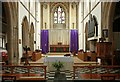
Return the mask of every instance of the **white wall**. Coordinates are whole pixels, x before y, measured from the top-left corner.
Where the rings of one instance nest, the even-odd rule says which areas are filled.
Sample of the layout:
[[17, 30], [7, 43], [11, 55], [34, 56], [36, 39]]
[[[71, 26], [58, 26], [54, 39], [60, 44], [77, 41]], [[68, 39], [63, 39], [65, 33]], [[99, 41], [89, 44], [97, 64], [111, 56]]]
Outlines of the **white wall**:
[[84, 5], [84, 19], [86, 17], [89, 12], [89, 1], [87, 0], [85, 0]]
[[[29, 8], [29, 2], [22, 1], [23, 5], [19, 2], [18, 1], [19, 5], [19, 9], [18, 10], [19, 14], [18, 18], [19, 16], [18, 21], [19, 25], [18, 23], [19, 27], [18, 25], [19, 37], [20, 41], [21, 39], [21, 44], [19, 44], [19, 61], [20, 63], [20, 59], [22, 56], [22, 52], [23, 54], [22, 49], [23, 51], [22, 44], [22, 24], [21, 26], [24, 17], [26, 16], [29, 24], [30, 26], [32, 21], [34, 25], [34, 30], [35, 34], [34, 37], [34, 41], [36, 41], [36, 43], [34, 47], [34, 49], [38, 49], [38, 45], [40, 48], [40, 39], [39, 34], [40, 36], [39, 32], [40, 33], [40, 19], [37, 18], [37, 21], [36, 21], [34, 17], [38, 17], [40, 17], [40, 13], [38, 13], [37, 14], [37, 16], [36, 15], [35, 6], [35, 2], [31, 2], [30, 5], [30, 11]], [[37, 11], [38, 12], [40, 11], [40, 10], [39, 6], [40, 7], [38, 4]], [[32, 15], [28, 14], [30, 13], [25, 9], [25, 7], [29, 10]], [[29, 29], [30, 31], [30, 27], [29, 25]], [[37, 22], [38, 20], [39, 22]]]
[[[43, 29], [45, 29], [45, 22], [46, 24], [46, 29], [49, 29], [50, 27], [50, 3], [45, 3], [47, 4], [43, 5]], [[44, 6], [47, 5], [47, 7]]]
[[98, 23], [98, 38], [102, 37], [101, 36], [101, 3], [99, 3], [96, 8], [92, 11], [92, 15], [95, 15], [97, 19]]
[[72, 19], [70, 18], [72, 17], [71, 13], [72, 15], [71, 11], [71, 7], [72, 3], [69, 3], [69, 28], [72, 29], [72, 25], [71, 21]]
[[[35, 13], [36, 13], [35, 10], [37, 10], [35, 9], [35, 2], [32, 2], [30, 3], [30, 13], [32, 13], [32, 15], [30, 15], [30, 19], [29, 19], [30, 21], [29, 20], [30, 28], [31, 28], [31, 24], [33, 22], [33, 25], [34, 25], [34, 41], [36, 41], [36, 36], [35, 33], [36, 33], [36, 30], [35, 30], [36, 27], [35, 24], [37, 24], [35, 23], [37, 21], [33, 18], [33, 16], [35, 17]], [[34, 51], [36, 49], [36, 44], [34, 44]], [[34, 15], [32, 16], [32, 15]], [[30, 31], [30, 29], [29, 30]]]
[[84, 51], [84, 22], [83, 21], [85, 12], [84, 14], [84, 4], [85, 3], [81, 2], [80, 7], [80, 15], [79, 13], [80, 17], [80, 28], [79, 26], [80, 30], [80, 38], [79, 49], [83, 49]]
[[[82, 1], [81, 3], [80, 1], [79, 7], [80, 5], [79, 9], [80, 7], [79, 12], [79, 17], [80, 15], [79, 20], [79, 24], [80, 22], [79, 29], [79, 49], [83, 49], [86, 50], [85, 46], [86, 48], [85, 44], [86, 46], [85, 37], [85, 30], [86, 22], [88, 22], [89, 18], [89, 14], [91, 10], [92, 10], [91, 14], [96, 16], [97, 17], [98, 25], [98, 40], [101, 36], [101, 3], [99, 3], [95, 8], [95, 6], [98, 2], [98, 0], [94, 0], [94, 1], [91, 0], [91, 4], [91, 6], [89, 3], [90, 1], [86, 0], [84, 2], [84, 6]], [[82, 19], [83, 21], [81, 24]]]
[[36, 3], [36, 20], [37, 18], [38, 22], [36, 22], [35, 26], [36, 24], [35, 28], [36, 26], [35, 30], [35, 34], [36, 46], [35, 47], [36, 49], [40, 49], [40, 34], [41, 36], [40, 32], [41, 24], [41, 19], [40, 21], [41, 17], [40, 19], [41, 15], [41, 8], [40, 3]]
[[[29, 15], [27, 11], [19, 1], [19, 8], [18, 6], [19, 10], [18, 8], [19, 12], [18, 11], [19, 15], [18, 18], [19, 16], [18, 21], [19, 25], [18, 23], [19, 26], [18, 27], [19, 38], [18, 36], [19, 40], [21, 40], [21, 44], [19, 44], [19, 61], [20, 63], [20, 59], [22, 56], [22, 49], [23, 51], [22, 44], [22, 22], [24, 17], [27, 16], [25, 17], [29, 18]], [[22, 3], [26, 6], [27, 9], [28, 7], [28, 3], [26, 2]]]
[[[69, 27], [70, 29], [76, 29], [77, 28], [77, 24], [76, 23], [77, 23], [77, 15], [76, 14], [77, 14], [77, 11], [76, 11], [77, 9], [76, 9], [78, 7], [76, 6], [77, 5], [77, 3], [69, 3]], [[74, 26], [73, 26], [73, 23], [74, 23]], [[73, 28], [74, 27], [74, 28]]]
[[[77, 16], [76, 13], [77, 13], [76, 10], [76, 3], [72, 3], [73, 8], [72, 6], [70, 13], [71, 11], [71, 29], [76, 29], [76, 20], [77, 22], [76, 17]], [[73, 25], [74, 22], [74, 27]]]
[[78, 13], [79, 19], [78, 23], [79, 25], [78, 29], [79, 33], [79, 49], [83, 49], [83, 45], [85, 45], [83, 43], [84, 39], [83, 38], [83, 34], [84, 22], [82, 22], [82, 21], [84, 17], [82, 16], [84, 16], [83, 13], [84, 15], [83, 10], [83, 2], [80, 2], [79, 5], [79, 15]]

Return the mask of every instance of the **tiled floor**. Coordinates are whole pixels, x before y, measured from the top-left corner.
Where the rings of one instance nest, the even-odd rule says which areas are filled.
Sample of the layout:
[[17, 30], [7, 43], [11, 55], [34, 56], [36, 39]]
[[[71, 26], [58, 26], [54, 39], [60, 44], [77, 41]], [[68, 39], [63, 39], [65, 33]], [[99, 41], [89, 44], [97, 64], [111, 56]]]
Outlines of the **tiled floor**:
[[[92, 69], [92, 74], [91, 74], [89, 69], [87, 68], [80, 68], [76, 70], [75, 77], [76, 80], [81, 80], [85, 79], [83, 80], [88, 79], [101, 79], [101, 75], [106, 74], [107, 74], [107, 69], [103, 68], [98, 68]], [[37, 75], [35, 76], [44, 76], [44, 70], [39, 68], [34, 68], [30, 70], [30, 73], [35, 74]], [[66, 80], [72, 80], [73, 78], [73, 71], [67, 70], [59, 72], [62, 74], [65, 74], [66, 78]], [[115, 75], [116, 77], [116, 79], [120, 79], [119, 75], [120, 77], [120, 69], [111, 69], [113, 68], [109, 69], [109, 75]], [[28, 73], [27, 69], [25, 68], [15, 68], [14, 72], [12, 73], [17, 74], [22, 74], [23, 75]], [[46, 75], [46, 79], [49, 80], [54, 80], [55, 76], [55, 71], [49, 71], [51, 72], [47, 72]], [[10, 73], [10, 69], [9, 68], [5, 68], [4, 71], [5, 73], [9, 74]]]
[[[75, 74], [75, 79], [78, 80], [94, 79], [101, 79], [101, 75], [103, 75], [108, 74], [106, 72], [107, 70], [103, 68], [98, 69], [94, 69], [92, 70], [92, 74], [91, 74], [89, 69], [85, 68], [81, 68], [77, 70]], [[64, 71], [59, 72], [62, 74], [65, 74], [66, 78], [66, 80], [72, 80], [73, 78], [73, 71], [66, 70]], [[110, 72], [109, 76], [110, 75], [115, 75], [116, 77], [116, 79], [120, 79], [120, 69], [111, 69], [109, 70]], [[38, 69], [34, 68], [35, 69], [31, 69], [30, 72], [31, 73], [35, 73], [37, 77], [40, 76], [44, 76], [44, 73], [42, 69]], [[55, 71], [49, 71], [51, 72], [47, 72], [46, 75], [46, 80], [54, 80], [55, 78]], [[17, 69], [14, 70], [15, 75], [17, 72], [17, 74], [21, 74], [23, 76], [25, 76], [23, 75], [27, 73], [26, 69], [15, 68]], [[5, 70], [8, 74], [10, 72], [9, 68], [8, 68]]]
[[[77, 80], [81, 80], [85, 79], [83, 80], [88, 79], [101, 79], [101, 74], [106, 74], [107, 73], [107, 69], [101, 68], [92, 69], [92, 74], [90, 74], [90, 70], [87, 68], [80, 68], [76, 71], [75, 75], [75, 79]], [[62, 74], [65, 74], [66, 78], [66, 80], [72, 80], [73, 78], [73, 70], [69, 71], [71, 70], [64, 70], [66, 71], [61, 71]], [[54, 80], [55, 72], [56, 71], [49, 71], [51, 72], [47, 72], [46, 75], [46, 79], [50, 81]], [[111, 69], [108, 71], [112, 74], [116, 75], [116, 78], [119, 79], [120, 79], [120, 69]], [[41, 65], [42, 64], [43, 66], [44, 62], [44, 57], [42, 57], [42, 58], [35, 62], [32, 61], [28, 62], [32, 65]], [[37, 76], [37, 74], [41, 74], [41, 76], [45, 74], [44, 73], [42, 69], [38, 69], [34, 68], [35, 69], [31, 69], [30, 72], [31, 73], [35, 73]], [[29, 72], [25, 70], [27, 69], [25, 69], [15, 68], [14, 72], [22, 74], [21, 73], [23, 74]], [[78, 58], [77, 57], [77, 56], [72, 57], [74, 58], [74, 63], [84, 63], [84, 61], [83, 61]], [[3, 70], [9, 73], [10, 71], [10, 69], [6, 68], [8, 69]], [[23, 65], [23, 63], [20, 64]], [[92, 62], [87, 62], [90, 63]]]
[[[66, 76], [66, 80], [72, 80], [73, 79], [72, 75], [73, 77], [73, 72], [68, 70], [64, 70], [66, 71], [62, 71], [59, 73], [67, 75]], [[55, 72], [56, 71], [49, 71], [51, 72], [47, 72], [47, 77], [46, 75], [47, 78], [45, 79], [50, 80], [54, 80]]]
[[[37, 77], [38, 75], [39, 73], [39, 76], [44, 76], [44, 70], [39, 68], [32, 68], [30, 71], [31, 74], [36, 74]], [[13, 71], [14, 74], [22, 74], [23, 75], [28, 73], [27, 68], [15, 68]], [[59, 72], [62, 74], [65, 74], [66, 78], [66, 80], [72, 80], [73, 76], [72, 78], [73, 74], [73, 72], [68, 70], [63, 71]], [[49, 71], [51, 72], [47, 72], [46, 75], [46, 79], [49, 80], [54, 80], [55, 75], [55, 71]], [[5, 68], [3, 72], [6, 74], [9, 74], [11, 72], [10, 68]]]
[[[119, 68], [115, 69], [112, 69], [112, 68], [108, 70], [109, 69], [101, 68], [94, 68], [91, 70], [87, 68], [79, 68], [76, 72], [77, 75], [79, 80], [84, 79], [82, 80], [91, 79], [101, 79], [101, 75], [109, 75], [107, 76], [111, 75], [117, 77], [115, 78], [120, 80], [120, 69]], [[109, 70], [109, 74], [107, 73]], [[92, 73], [91, 74], [91, 72], [92, 72]]]

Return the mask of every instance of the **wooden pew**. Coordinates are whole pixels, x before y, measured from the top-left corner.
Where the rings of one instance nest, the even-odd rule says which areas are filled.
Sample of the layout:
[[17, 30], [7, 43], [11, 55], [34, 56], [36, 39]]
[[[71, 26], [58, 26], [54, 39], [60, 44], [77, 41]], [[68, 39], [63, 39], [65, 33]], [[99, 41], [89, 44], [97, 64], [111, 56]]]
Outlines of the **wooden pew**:
[[[17, 79], [27, 79], [25, 78], [20, 78], [24, 76], [25, 76], [29, 78], [30, 77], [34, 74], [32, 73], [31, 75], [30, 70], [32, 68], [40, 68], [44, 69], [44, 77], [42, 77], [40, 75], [39, 73], [39, 77], [40, 77], [42, 78], [41, 79], [44, 79], [45, 81], [46, 77], [46, 67], [48, 67], [44, 65], [36, 66], [27, 66], [13, 65], [3, 65], [2, 68], [2, 72], [3, 70], [2, 75], [3, 76], [8, 76], [12, 75], [16, 76]], [[14, 72], [15, 67], [16, 68], [27, 68], [28, 73], [24, 73], [26, 74], [23, 73], [24, 74], [15, 73]], [[9, 68], [10, 69], [10, 73], [5, 73], [4, 70], [5, 72], [4, 68]], [[37, 75], [38, 76], [36, 73], [33, 75]], [[38, 78], [39, 80], [40, 78]], [[18, 76], [18, 77], [17, 78], [17, 76]]]
[[110, 65], [112, 66], [100, 65], [94, 66], [90, 65], [88, 66], [74, 65], [73, 68], [73, 79], [75, 79], [75, 77], [76, 69], [81, 68], [89, 68], [90, 70], [90, 79], [92, 79], [92, 69], [97, 68], [105, 68], [107, 71], [107, 73], [103, 74], [101, 74], [101, 80], [105, 79], [103, 80], [107, 79], [106, 80], [108, 79], [115, 80], [115, 78], [119, 76], [119, 74], [117, 75], [111, 74], [113, 75], [110, 74], [109, 69], [112, 69], [110, 68], [115, 69], [117, 68], [118, 70], [120, 67], [120, 66], [116, 66]]

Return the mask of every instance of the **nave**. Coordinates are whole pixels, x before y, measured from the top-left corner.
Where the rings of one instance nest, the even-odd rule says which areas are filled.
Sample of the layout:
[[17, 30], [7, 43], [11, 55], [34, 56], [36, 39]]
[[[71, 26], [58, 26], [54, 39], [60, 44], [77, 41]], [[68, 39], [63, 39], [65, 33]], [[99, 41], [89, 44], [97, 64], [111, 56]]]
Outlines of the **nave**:
[[[48, 82], [51, 81], [57, 80], [57, 81], [61, 80], [65, 81], [63, 80], [72, 80], [70, 81], [75, 80], [101, 80], [101, 77], [104, 76], [108, 76], [112, 77], [108, 79], [113, 79], [114, 76], [116, 78], [113, 80], [119, 80], [120, 78], [120, 66], [104, 66], [98, 65], [98, 63], [97, 62], [89, 61], [84, 61], [80, 60], [77, 56], [73, 56], [74, 60], [73, 70], [64, 70], [60, 71], [60, 73], [58, 77], [57, 76], [56, 71], [49, 71], [45, 68], [48, 68], [43, 66], [45, 66], [44, 64], [44, 60], [45, 56], [43, 56], [43, 57], [36, 61], [37, 62], [29, 61], [30, 65], [25, 66], [24, 63], [24, 62], [19, 65], [15, 66], [17, 65], [10, 66], [10, 65], [7, 66], [3, 65], [2, 68], [2, 72], [3, 76], [11, 76], [11, 71], [12, 73], [12, 75], [16, 77], [16, 80], [37, 80], [35, 81], [40, 80], [47, 80]], [[53, 56], [55, 56], [54, 54]], [[59, 56], [58, 54], [57, 56]], [[75, 71], [74, 69], [75, 67]]]
[[43, 0], [38, 0], [34, 2], [30, 2], [33, 0], [26, 1], [22, 0], [18, 0], [16, 3], [12, 0], [5, 0], [5, 2], [0, 0], [0, 28], [0, 63], [1, 68], [0, 72], [3, 80], [8, 80], [12, 79], [12, 77], [16, 79], [16, 81], [31, 80], [54, 81], [63, 80], [67, 81], [84, 80], [100, 80], [98, 81], [105, 80], [113, 80], [120, 81], [120, 69], [119, 71], [120, 65], [120, 30], [119, 25], [120, 27], [120, 11], [119, 9], [120, 5], [120, 1], [114, 2], [116, 0], [109, 0], [112, 2], [104, 2], [97, 0], [93, 0], [95, 1], [90, 0], [86, 2], [86, 0], [74, 2], [76, 0], [64, 2], [56, 0], [53, 2], [49, 2], [49, 0], [41, 1]]

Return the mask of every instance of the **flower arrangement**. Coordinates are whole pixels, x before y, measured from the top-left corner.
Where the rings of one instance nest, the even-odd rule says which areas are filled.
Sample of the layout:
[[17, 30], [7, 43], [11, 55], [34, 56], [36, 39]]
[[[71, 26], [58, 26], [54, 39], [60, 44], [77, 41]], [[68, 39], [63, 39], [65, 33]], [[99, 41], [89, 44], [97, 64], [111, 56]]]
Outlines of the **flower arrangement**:
[[57, 71], [61, 71], [59, 70], [64, 67], [63, 63], [59, 61], [57, 61], [52, 64], [54, 68], [56, 68]]

